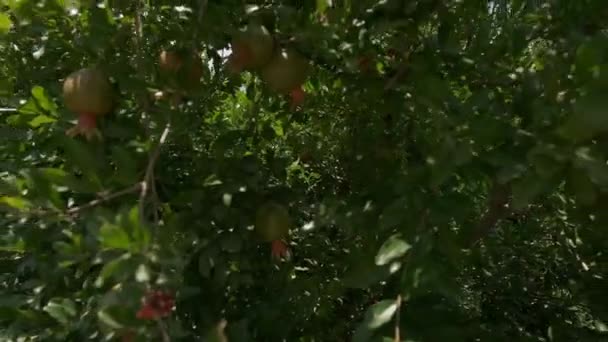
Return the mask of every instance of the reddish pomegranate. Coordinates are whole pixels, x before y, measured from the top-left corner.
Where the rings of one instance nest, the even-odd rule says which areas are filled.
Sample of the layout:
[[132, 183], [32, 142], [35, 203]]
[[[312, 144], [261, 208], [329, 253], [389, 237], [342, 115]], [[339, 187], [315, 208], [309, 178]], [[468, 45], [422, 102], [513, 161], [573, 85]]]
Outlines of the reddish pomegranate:
[[372, 58], [369, 56], [362, 56], [358, 58], [357, 63], [358, 68], [360, 72], [366, 73], [370, 71], [371, 70], [372, 62]]
[[132, 330], [125, 330], [120, 336], [121, 342], [132, 342], [136, 340], [136, 333]]
[[163, 50], [160, 54], [159, 59], [159, 65], [161, 69], [166, 72], [177, 72], [182, 65], [182, 60], [178, 53], [174, 51]]
[[302, 105], [305, 99], [306, 95], [305, 90], [301, 87], [299, 87], [294, 89], [289, 93], [290, 101], [290, 108], [293, 110]]
[[204, 66], [200, 57], [197, 51], [187, 50], [162, 50], [159, 56], [159, 68], [164, 79], [170, 87], [176, 88], [176, 90], [183, 91], [191, 90], [198, 86], [204, 74]]
[[113, 93], [111, 83], [105, 74], [100, 70], [96, 68], [84, 68], [69, 75], [65, 80], [63, 84], [63, 99], [66, 106], [69, 110], [78, 115], [78, 121], [77, 125], [66, 132], [69, 136], [83, 135], [89, 140], [96, 136], [100, 136], [97, 126], [97, 118], [112, 111], [113, 103]]
[[231, 43], [232, 53], [228, 61], [228, 67], [233, 73], [238, 73], [244, 70], [251, 70], [258, 69], [266, 65], [272, 57], [274, 46], [274, 40], [272, 36], [265, 26], [257, 23], [250, 23], [236, 34]]
[[289, 95], [292, 108], [301, 104], [304, 100], [305, 94], [301, 86], [306, 80], [310, 71], [310, 65], [308, 60], [295, 51], [290, 49], [282, 49], [276, 52], [274, 56], [271, 60], [261, 71], [261, 77], [271, 90], [276, 92]]
[[153, 320], [169, 316], [175, 307], [175, 300], [173, 295], [165, 291], [155, 290], [147, 293], [142, 302], [142, 306], [135, 316], [139, 319], [148, 320]]
[[299, 158], [301, 162], [307, 164], [312, 162], [314, 158], [312, 151], [308, 149], [304, 149], [299, 155], [298, 159]]
[[290, 252], [287, 243], [283, 240], [288, 237], [291, 220], [287, 209], [283, 206], [274, 202], [267, 202], [260, 207], [256, 214], [255, 231], [262, 240], [271, 243], [271, 254], [274, 259], [278, 259], [289, 256]]

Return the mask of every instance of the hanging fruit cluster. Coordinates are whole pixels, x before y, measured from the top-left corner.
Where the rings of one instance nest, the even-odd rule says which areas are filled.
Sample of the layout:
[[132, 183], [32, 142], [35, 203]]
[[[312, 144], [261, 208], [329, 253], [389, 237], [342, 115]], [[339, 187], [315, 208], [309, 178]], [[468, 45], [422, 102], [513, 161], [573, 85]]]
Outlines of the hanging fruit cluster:
[[233, 72], [238, 73], [245, 70], [250, 71], [257, 71], [264, 82], [272, 91], [289, 96], [292, 109], [298, 106], [304, 101], [305, 95], [302, 87], [310, 72], [310, 64], [308, 60], [292, 47], [284, 47], [279, 45], [266, 26], [256, 21], [252, 21], [234, 36], [231, 43], [232, 53], [228, 61], [228, 68]]
[[[310, 61], [292, 46], [284, 46], [268, 28], [258, 20], [252, 20], [235, 34], [231, 41], [232, 53], [227, 64], [228, 70], [234, 73], [240, 73], [244, 71], [255, 72], [269, 89], [276, 93], [289, 96], [292, 108], [301, 105], [305, 97], [302, 87], [308, 77], [311, 70]], [[66, 78], [63, 84], [63, 98], [67, 109], [78, 115], [78, 123], [66, 132], [70, 136], [84, 135], [88, 140], [102, 136], [97, 127], [99, 118], [110, 113], [114, 108], [114, 93], [111, 81], [101, 68], [94, 66], [75, 71]], [[173, 106], [180, 105], [184, 96], [191, 93], [199, 86], [207, 70], [199, 52], [191, 48], [172, 46], [160, 50], [157, 61], [159, 80], [162, 86], [158, 99], [168, 100]], [[287, 242], [291, 225], [291, 220], [287, 208], [275, 202], [267, 202], [259, 207], [255, 219], [255, 231], [263, 242], [270, 243], [272, 257], [276, 259], [290, 257], [290, 252]], [[147, 293], [137, 314], [138, 319], [156, 319], [168, 316], [174, 308], [175, 303], [173, 295], [163, 291], [152, 291]]]

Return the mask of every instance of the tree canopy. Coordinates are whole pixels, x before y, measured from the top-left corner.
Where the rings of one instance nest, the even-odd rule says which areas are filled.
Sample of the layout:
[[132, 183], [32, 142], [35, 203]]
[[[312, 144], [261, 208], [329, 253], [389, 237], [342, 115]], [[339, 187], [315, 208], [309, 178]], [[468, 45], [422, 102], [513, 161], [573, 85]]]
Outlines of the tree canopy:
[[4, 341], [542, 341], [607, 341], [608, 337], [608, 0], [268, 0], [249, 3], [235, 0], [0, 0], [0, 287], [0, 339]]

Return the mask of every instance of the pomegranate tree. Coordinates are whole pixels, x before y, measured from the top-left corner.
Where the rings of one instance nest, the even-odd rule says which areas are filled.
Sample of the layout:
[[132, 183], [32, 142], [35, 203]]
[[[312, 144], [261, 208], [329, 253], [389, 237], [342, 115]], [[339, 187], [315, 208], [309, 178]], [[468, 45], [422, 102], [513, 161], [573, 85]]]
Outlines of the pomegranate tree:
[[63, 84], [63, 99], [66, 106], [69, 110], [78, 115], [78, 121], [77, 125], [66, 132], [69, 136], [83, 135], [89, 140], [96, 135], [101, 135], [97, 129], [97, 118], [112, 111], [113, 103], [113, 93], [111, 84], [107, 76], [100, 70], [96, 68], [84, 68], [69, 75], [65, 80]]
[[291, 225], [291, 220], [287, 209], [283, 206], [274, 202], [267, 202], [260, 207], [256, 214], [255, 231], [262, 240], [271, 243], [271, 254], [273, 258], [289, 257], [289, 250], [285, 240], [289, 234], [289, 229]]

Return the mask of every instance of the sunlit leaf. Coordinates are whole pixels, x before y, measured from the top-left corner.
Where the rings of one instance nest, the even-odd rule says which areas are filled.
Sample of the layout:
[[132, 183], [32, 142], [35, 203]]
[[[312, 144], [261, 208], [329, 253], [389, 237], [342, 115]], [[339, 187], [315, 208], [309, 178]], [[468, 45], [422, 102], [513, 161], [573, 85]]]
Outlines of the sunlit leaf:
[[131, 247], [131, 243], [130, 238], [127, 232], [122, 228], [116, 225], [110, 223], [106, 223], [101, 226], [99, 233], [99, 238], [101, 243], [104, 248], [113, 249], [120, 249], [129, 250]]
[[37, 128], [41, 126], [46, 124], [55, 122], [57, 120], [48, 116], [42, 115], [40, 115], [36, 117], [29, 122], [29, 125], [33, 127], [33, 128]]
[[396, 300], [383, 300], [373, 305], [368, 309], [362, 322], [354, 333], [353, 341], [358, 342], [368, 341], [373, 334], [373, 331], [390, 321], [393, 317], [398, 307]]
[[382, 266], [387, 264], [395, 259], [400, 257], [404, 255], [412, 246], [400, 238], [400, 235], [394, 235], [387, 239], [381, 247], [377, 254], [375, 259], [376, 265]]
[[8, 15], [4, 13], [0, 13], [0, 36], [8, 33], [10, 29], [12, 24], [9, 16]]
[[52, 317], [61, 323], [67, 325], [76, 315], [76, 307], [73, 301], [69, 299], [65, 298], [56, 298], [50, 300], [48, 304], [42, 309], [46, 312]]
[[29, 201], [25, 199], [20, 197], [3, 196], [1, 197], [0, 198], [0, 204], [4, 204], [14, 209], [21, 210], [25, 210], [31, 206], [30, 202]]
[[44, 88], [40, 86], [34, 86], [31, 91], [31, 93], [37, 105], [47, 113], [55, 115], [57, 110], [57, 107], [50, 99], [48, 94]]
[[124, 255], [111, 261], [104, 265], [95, 283], [96, 287], [101, 287], [110, 279], [114, 278], [119, 279], [128, 277], [131, 273], [133, 268], [133, 261], [128, 253]]

